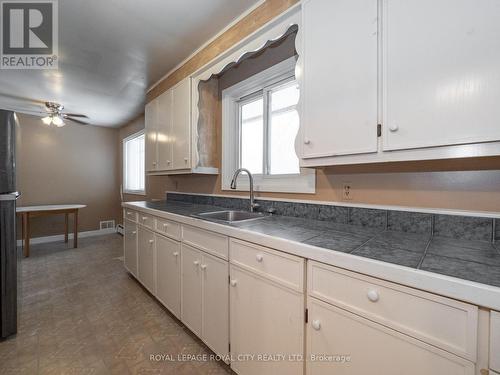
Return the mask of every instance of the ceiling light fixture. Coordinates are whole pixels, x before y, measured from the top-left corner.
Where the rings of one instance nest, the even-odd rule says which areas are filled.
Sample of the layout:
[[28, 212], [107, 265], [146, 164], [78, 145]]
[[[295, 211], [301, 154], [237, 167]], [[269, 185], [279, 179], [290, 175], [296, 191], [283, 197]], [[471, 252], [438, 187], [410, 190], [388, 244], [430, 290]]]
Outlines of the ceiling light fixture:
[[44, 117], [41, 119], [44, 124], [47, 125], [51, 125], [52, 121], [52, 117], [51, 116], [47, 116], [45, 117]]
[[60, 127], [64, 126], [65, 124], [61, 116], [59, 115], [57, 115], [52, 118], [52, 122], [55, 126]]

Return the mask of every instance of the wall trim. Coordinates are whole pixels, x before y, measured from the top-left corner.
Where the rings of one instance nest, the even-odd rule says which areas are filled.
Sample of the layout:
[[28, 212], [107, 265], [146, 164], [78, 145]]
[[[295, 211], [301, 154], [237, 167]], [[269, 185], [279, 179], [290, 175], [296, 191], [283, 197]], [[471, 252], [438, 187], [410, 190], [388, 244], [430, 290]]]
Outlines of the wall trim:
[[[494, 211], [475, 211], [455, 209], [437, 208], [414, 207], [410, 206], [386, 205], [355, 203], [349, 203], [341, 201], [331, 201], [309, 200], [297, 199], [293, 198], [263, 197], [256, 195], [255, 200], [274, 201], [289, 202], [313, 204], [333, 206], [362, 208], [371, 209], [386, 210], [410, 212], [433, 214], [439, 214], [457, 216], [478, 217], [496, 219], [500, 219], [500, 212]], [[176, 191], [166, 191], [166, 193], [190, 195], [219, 197], [226, 198], [233, 198], [248, 199], [248, 194], [242, 195], [219, 194], [205, 193], [196, 193]]]
[[[36, 244], [57, 242], [64, 241], [64, 234], [56, 235], [39, 237], [31, 238], [30, 241], [30, 245]], [[117, 233], [115, 228], [107, 228], [107, 229], [78, 232], [78, 238], [83, 238], [103, 235]], [[23, 246], [23, 240], [17, 240], [17, 246]], [[69, 233], [69, 239], [72, 240], [74, 236], [73, 233]]]

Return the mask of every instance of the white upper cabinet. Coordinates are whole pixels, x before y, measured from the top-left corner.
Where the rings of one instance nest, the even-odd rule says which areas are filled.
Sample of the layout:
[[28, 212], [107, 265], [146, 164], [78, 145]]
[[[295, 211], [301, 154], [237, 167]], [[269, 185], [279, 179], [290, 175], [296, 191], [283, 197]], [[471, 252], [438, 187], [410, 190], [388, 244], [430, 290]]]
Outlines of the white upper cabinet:
[[384, 98], [384, 127], [383, 150], [396, 150], [500, 140], [500, 107], [498, 103], [500, 96], [500, 2], [496, 0], [406, 0], [384, 0], [383, 7], [384, 53], [383, 76]]
[[[192, 78], [187, 77], [174, 86], [151, 101], [146, 105], [145, 112], [146, 142], [146, 171], [153, 174], [203, 173], [208, 174], [217, 174], [218, 170], [211, 166], [207, 166], [198, 160], [199, 152], [193, 152], [198, 146], [198, 124], [193, 124], [191, 120], [191, 113], [194, 107], [192, 99]], [[216, 135], [207, 134], [207, 130], [201, 130], [209, 140]]]
[[158, 101], [158, 110], [157, 133], [157, 160], [158, 170], [163, 170], [172, 169], [173, 166], [172, 161], [172, 136], [171, 138], [172, 130], [172, 91], [170, 90], [160, 95], [156, 100]]
[[158, 121], [158, 117], [159, 99], [157, 98], [147, 104], [145, 108], [145, 128], [146, 132], [145, 151], [145, 165], [146, 172], [155, 171], [157, 170], [157, 162], [158, 158], [157, 145]]
[[[298, 29], [297, 48], [299, 56], [297, 73], [301, 94], [300, 108], [301, 125], [296, 147], [302, 168], [333, 165], [458, 158], [500, 155], [500, 107], [497, 102], [500, 97], [500, 30], [500, 2], [496, 0], [378, 0], [305, 0], [302, 4], [302, 22]], [[378, 135], [377, 124], [381, 124], [381, 131]]]
[[191, 140], [190, 136], [191, 100], [191, 85], [190, 79], [185, 79], [172, 88], [172, 129], [171, 138], [172, 136], [173, 169], [183, 169], [191, 167], [190, 160], [190, 150]]
[[309, 0], [303, 2], [302, 29], [300, 64], [303, 72], [299, 75], [301, 94], [301, 143], [299, 148], [303, 159], [322, 157], [377, 152], [377, 15], [378, 11], [377, 0]]

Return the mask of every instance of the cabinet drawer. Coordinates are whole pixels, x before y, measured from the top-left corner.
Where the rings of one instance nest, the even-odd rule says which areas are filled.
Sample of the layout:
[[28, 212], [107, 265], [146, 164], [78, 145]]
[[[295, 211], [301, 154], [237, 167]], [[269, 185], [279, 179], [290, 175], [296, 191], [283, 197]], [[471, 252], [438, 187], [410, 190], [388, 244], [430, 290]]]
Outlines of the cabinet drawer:
[[362, 317], [313, 298], [308, 298], [309, 320], [307, 330], [307, 358], [333, 356], [346, 356], [346, 361], [313, 360], [307, 363], [307, 375], [358, 375], [362, 374], [407, 375], [474, 375], [474, 364], [467, 360], [371, 321]]
[[500, 312], [491, 311], [490, 322], [490, 330], [491, 328], [490, 337], [490, 368], [495, 371], [500, 372]]
[[319, 299], [345, 309], [453, 353], [474, 362], [476, 361], [477, 343], [478, 308], [475, 306], [370, 277], [314, 262], [309, 262], [308, 277], [308, 294]]
[[183, 225], [182, 228], [182, 238], [183, 242], [206, 252], [220, 257], [227, 260], [228, 258], [228, 237], [198, 228]]
[[230, 262], [243, 268], [259, 274], [300, 292], [303, 292], [304, 268], [304, 259], [257, 245], [230, 238]]
[[140, 212], [138, 214], [138, 223], [150, 229], [154, 229], [155, 218], [151, 215]]
[[129, 209], [124, 209], [124, 218], [125, 218], [134, 222], [137, 222], [137, 212]]
[[160, 218], [156, 218], [156, 231], [163, 234], [176, 240], [180, 240], [181, 234], [181, 228], [180, 224], [172, 221], [167, 220]]

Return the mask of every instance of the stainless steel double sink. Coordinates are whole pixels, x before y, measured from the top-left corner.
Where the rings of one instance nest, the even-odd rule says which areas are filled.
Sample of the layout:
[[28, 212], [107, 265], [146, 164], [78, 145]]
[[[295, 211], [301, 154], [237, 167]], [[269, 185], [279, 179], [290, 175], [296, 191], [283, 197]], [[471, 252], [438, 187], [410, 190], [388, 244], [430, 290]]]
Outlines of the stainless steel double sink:
[[240, 222], [260, 219], [268, 216], [259, 212], [253, 212], [234, 210], [222, 210], [224, 211], [203, 212], [205, 213], [193, 214], [192, 216], [208, 220], [213, 220], [228, 223]]

